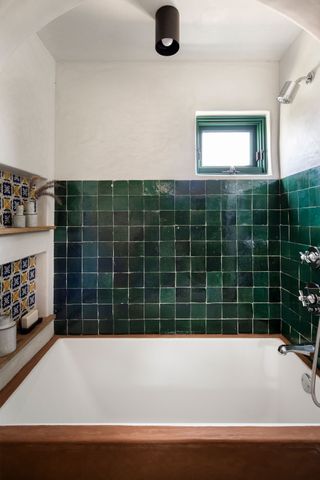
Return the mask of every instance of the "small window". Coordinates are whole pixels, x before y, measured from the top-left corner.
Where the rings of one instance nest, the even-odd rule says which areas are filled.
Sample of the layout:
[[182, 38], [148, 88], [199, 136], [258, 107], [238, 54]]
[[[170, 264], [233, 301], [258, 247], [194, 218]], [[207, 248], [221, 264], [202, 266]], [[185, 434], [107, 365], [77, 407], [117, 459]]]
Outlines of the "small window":
[[208, 115], [199, 115], [196, 119], [196, 141], [197, 163], [197, 174], [263, 174], [267, 173], [266, 125], [266, 116], [240, 115], [235, 116], [227, 115], [220, 115], [216, 116]]

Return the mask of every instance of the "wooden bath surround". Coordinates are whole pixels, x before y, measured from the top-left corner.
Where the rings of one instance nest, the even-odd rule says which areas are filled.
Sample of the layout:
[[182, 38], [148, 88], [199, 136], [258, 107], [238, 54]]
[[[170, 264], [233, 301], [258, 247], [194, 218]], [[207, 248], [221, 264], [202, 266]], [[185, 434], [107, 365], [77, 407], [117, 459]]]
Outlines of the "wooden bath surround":
[[[180, 427], [106, 426], [100, 425], [76, 426], [43, 426], [10, 426], [0, 427], [0, 480], [172, 480], [272, 480], [276, 478], [283, 480], [303, 480], [320, 475], [320, 427]], [[25, 377], [59, 337], [54, 337], [12, 380], [0, 393], [0, 406], [4, 403]], [[205, 335], [209, 337], [227, 337], [220, 335]], [[253, 335], [240, 335], [241, 338], [248, 337], [252, 339]], [[270, 337], [270, 335], [255, 335], [255, 337]], [[285, 339], [278, 335], [272, 335], [277, 338]], [[202, 336], [192, 335], [198, 338]]]

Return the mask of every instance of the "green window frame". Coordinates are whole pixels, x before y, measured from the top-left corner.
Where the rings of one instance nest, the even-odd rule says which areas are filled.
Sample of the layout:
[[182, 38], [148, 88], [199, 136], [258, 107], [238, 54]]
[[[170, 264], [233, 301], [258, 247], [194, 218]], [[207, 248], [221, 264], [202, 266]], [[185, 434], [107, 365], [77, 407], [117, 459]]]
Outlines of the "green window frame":
[[[196, 160], [197, 174], [233, 174], [237, 175], [256, 174], [266, 174], [268, 166], [267, 135], [267, 122], [266, 115], [200, 115], [196, 117]], [[250, 152], [251, 163], [247, 166], [236, 166], [232, 170], [233, 165], [211, 166], [202, 166], [202, 135], [206, 132], [216, 132], [214, 131], [229, 132], [248, 132], [250, 135]]]

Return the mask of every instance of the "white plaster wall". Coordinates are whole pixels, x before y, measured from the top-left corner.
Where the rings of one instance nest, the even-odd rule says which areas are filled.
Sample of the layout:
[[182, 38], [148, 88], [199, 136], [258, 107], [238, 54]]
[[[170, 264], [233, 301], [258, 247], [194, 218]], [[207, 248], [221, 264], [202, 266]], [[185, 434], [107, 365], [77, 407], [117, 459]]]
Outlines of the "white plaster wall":
[[[320, 68], [313, 83], [309, 85], [302, 84], [293, 103], [288, 105], [282, 105], [280, 115], [280, 153], [281, 175], [282, 178], [294, 173], [305, 170], [312, 167], [320, 165]], [[280, 65], [280, 79], [281, 85], [287, 80], [294, 80], [301, 76], [305, 75], [311, 70], [320, 65], [320, 42], [304, 32], [303, 32], [290, 47], [281, 60]]]
[[[37, 36], [33, 36], [26, 43], [19, 47], [6, 63], [0, 74], [0, 168], [18, 169], [52, 179], [53, 178], [54, 166], [55, 62]], [[5, 263], [31, 255], [37, 254], [37, 305], [41, 315], [45, 316], [52, 313], [53, 305], [53, 232], [48, 232], [0, 237], [0, 265]], [[53, 199], [41, 199], [38, 206], [40, 211], [39, 221], [43, 224], [53, 224]]]
[[278, 141], [278, 106], [276, 100], [279, 86], [278, 63], [190, 63], [178, 64], [168, 61], [168, 64], [142, 63], [106, 63], [102, 64], [62, 63], [57, 64], [56, 110], [56, 146], [55, 177], [59, 179], [162, 179], [187, 179], [198, 178], [195, 174], [195, 112], [207, 110], [262, 110], [271, 111], [273, 174], [278, 177], [277, 159]]
[[47, 177], [52, 177], [54, 161], [54, 129], [55, 75], [55, 61], [43, 45], [37, 36], [33, 36], [29, 41], [19, 47], [9, 59], [0, 73], [0, 163]]

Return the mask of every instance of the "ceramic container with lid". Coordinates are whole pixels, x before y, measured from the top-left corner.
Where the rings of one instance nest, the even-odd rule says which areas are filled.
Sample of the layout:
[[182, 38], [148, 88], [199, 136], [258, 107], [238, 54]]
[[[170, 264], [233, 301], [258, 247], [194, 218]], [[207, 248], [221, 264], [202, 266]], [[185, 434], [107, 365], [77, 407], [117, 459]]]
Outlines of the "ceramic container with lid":
[[17, 331], [16, 322], [8, 315], [0, 315], [0, 357], [7, 355], [15, 351], [16, 347], [16, 329]]

